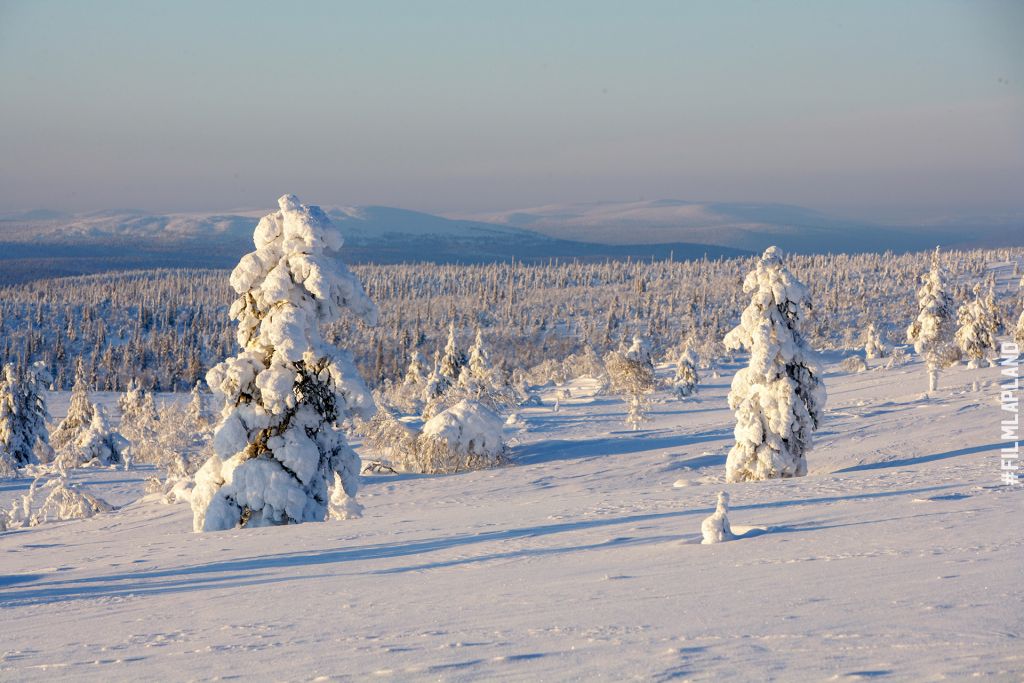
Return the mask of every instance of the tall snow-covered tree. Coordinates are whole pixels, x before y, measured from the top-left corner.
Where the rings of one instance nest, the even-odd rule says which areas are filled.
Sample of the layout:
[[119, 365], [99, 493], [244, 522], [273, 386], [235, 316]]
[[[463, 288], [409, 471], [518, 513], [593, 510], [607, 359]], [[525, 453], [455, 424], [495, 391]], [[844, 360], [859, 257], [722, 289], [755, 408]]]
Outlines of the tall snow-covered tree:
[[995, 351], [997, 343], [996, 338], [999, 323], [993, 300], [987, 299], [980, 284], [976, 284], [973, 289], [974, 299], [959, 307], [957, 320], [959, 326], [955, 334], [956, 343], [962, 353], [968, 360], [968, 367], [977, 368]]
[[67, 415], [58, 425], [51, 436], [51, 444], [58, 453], [75, 447], [76, 442], [81, 434], [88, 430], [93, 418], [95, 407], [91, 401], [89, 395], [84, 365], [79, 358], [71, 394]]
[[1020, 346], [1024, 346], [1024, 310], [1022, 310], [1013, 333], [1014, 342]]
[[730, 482], [801, 476], [807, 472], [806, 453], [812, 445], [812, 435], [821, 422], [826, 396], [819, 363], [805, 338], [804, 328], [811, 305], [809, 291], [785, 267], [781, 250], [770, 246], [744, 281], [743, 290], [751, 295], [751, 301], [742, 313], [740, 324], [726, 335], [723, 341], [727, 350], [745, 349], [750, 355], [749, 366], [736, 372], [728, 398], [729, 405], [736, 415], [735, 444], [729, 452], [726, 465], [726, 479]]
[[28, 368], [20, 369], [13, 364], [6, 365], [0, 378], [0, 460], [4, 461], [6, 470], [40, 462], [48, 462], [53, 453], [49, 444], [46, 423], [49, 417], [44, 394], [46, 385], [51, 379], [43, 364], [38, 362]]
[[369, 418], [375, 409], [372, 399], [354, 368], [349, 353], [323, 342], [320, 325], [337, 319], [345, 308], [370, 325], [376, 324], [377, 310], [358, 281], [337, 257], [343, 240], [321, 208], [302, 205], [293, 194], [279, 199], [280, 210], [262, 218], [254, 232], [255, 251], [242, 258], [229, 280], [238, 297], [230, 311], [237, 324], [237, 340], [243, 351], [208, 371], [207, 383], [224, 404], [213, 440], [214, 454], [198, 472], [191, 500], [196, 531], [296, 523], [359, 515], [360, 508], [354, 499], [358, 488], [359, 459], [346, 440], [340, 422], [355, 416]]
[[918, 316], [907, 329], [907, 341], [913, 344], [917, 353], [921, 354], [925, 360], [929, 378], [929, 392], [937, 389], [940, 370], [958, 360], [959, 352], [954, 340], [956, 325], [956, 310], [945, 272], [939, 260], [939, 248], [933, 253], [929, 272], [921, 277], [921, 286], [917, 293], [919, 308]]

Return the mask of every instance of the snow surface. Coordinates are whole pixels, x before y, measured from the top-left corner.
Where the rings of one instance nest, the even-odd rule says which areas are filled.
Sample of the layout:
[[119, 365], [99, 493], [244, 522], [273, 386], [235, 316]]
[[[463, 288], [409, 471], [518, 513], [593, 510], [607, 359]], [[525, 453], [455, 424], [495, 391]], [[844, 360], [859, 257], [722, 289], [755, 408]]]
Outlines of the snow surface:
[[[576, 380], [557, 413], [550, 410], [558, 387], [542, 391], [545, 406], [521, 409], [519, 427], [505, 427], [513, 466], [449, 476], [364, 476], [362, 519], [200, 534], [192, 533], [190, 507], [139, 498], [151, 468], [77, 470], [70, 476], [121, 509], [88, 519], [0, 533], [0, 600], [5, 626], [0, 644], [0, 680], [180, 680], [236, 677], [246, 680], [732, 680], [1020, 680], [1024, 673], [1022, 490], [998, 486], [998, 369], [953, 368], [930, 398], [920, 398], [928, 379], [921, 363], [848, 375], [838, 370], [838, 354], [824, 366], [830, 401], [804, 478], [725, 485], [724, 457], [732, 443], [733, 419], [724, 399], [736, 364], [702, 385], [700, 398], [682, 402], [658, 392], [646, 428], [633, 433], [624, 426], [626, 406], [618, 397], [597, 395], [595, 381]], [[701, 546], [701, 521], [713, 512], [719, 490], [729, 492], [732, 542]], [[0, 482], [0, 504], [6, 505], [30, 484], [25, 480]], [[68, 398], [52, 396], [51, 413], [59, 420]], [[92, 395], [108, 406], [115, 396]]]

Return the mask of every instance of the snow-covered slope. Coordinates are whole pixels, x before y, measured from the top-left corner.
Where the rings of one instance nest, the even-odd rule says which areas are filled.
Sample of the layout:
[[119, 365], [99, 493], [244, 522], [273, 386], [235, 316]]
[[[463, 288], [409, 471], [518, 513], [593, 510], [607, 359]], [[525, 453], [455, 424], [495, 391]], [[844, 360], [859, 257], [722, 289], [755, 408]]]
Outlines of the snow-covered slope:
[[840, 219], [797, 206], [765, 203], [724, 203], [663, 200], [604, 202], [544, 206], [512, 211], [466, 215], [468, 219], [526, 228], [557, 238], [616, 244], [691, 242], [729, 247], [758, 252], [773, 244], [794, 252], [843, 252], [924, 249], [939, 243], [949, 246], [985, 246], [1018, 245], [1024, 243], [1024, 220], [1012, 217], [982, 224], [961, 221], [911, 227], [890, 227], [874, 225], [865, 222]]
[[[1024, 492], [998, 486], [999, 409], [995, 369], [949, 371], [933, 399], [919, 397], [927, 382], [921, 363], [848, 375], [838, 370], [836, 355], [825, 367], [830, 400], [806, 478], [725, 485], [724, 464], [734, 422], [724, 400], [734, 366], [702, 385], [698, 400], [679, 402], [659, 392], [650, 423], [637, 432], [626, 430], [622, 400], [598, 394], [594, 381], [576, 380], [554, 413], [554, 387], [541, 392], [547, 405], [523, 410], [521, 428], [506, 428], [514, 464], [500, 469], [450, 476], [365, 476], [362, 520], [193, 535], [189, 507], [138, 499], [146, 471], [82, 470], [73, 475], [122, 508], [90, 519], [0, 534], [0, 602], [7, 625], [0, 650], [0, 678], [12, 680], [185, 680], [234, 676], [249, 680], [761, 680], [1020, 680], [1024, 674], [1021, 506]], [[700, 546], [700, 522], [713, 510], [719, 490], [731, 493], [729, 517], [739, 541]], [[5, 504], [29, 484], [24, 480], [0, 483], [0, 502]], [[55, 396], [56, 416], [67, 400]]]

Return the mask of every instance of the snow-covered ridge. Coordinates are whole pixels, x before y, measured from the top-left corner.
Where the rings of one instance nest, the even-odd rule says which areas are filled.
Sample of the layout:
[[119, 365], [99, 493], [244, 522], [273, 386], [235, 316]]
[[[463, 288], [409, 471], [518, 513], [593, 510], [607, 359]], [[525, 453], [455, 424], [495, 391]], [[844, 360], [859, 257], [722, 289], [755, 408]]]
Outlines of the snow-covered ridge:
[[1024, 220], [1019, 216], [965, 220], [945, 219], [915, 226], [886, 226], [839, 218], [798, 206], [773, 203], [726, 203], [659, 199], [638, 201], [556, 204], [499, 212], [464, 214], [462, 218], [531, 229], [552, 237], [612, 244], [655, 244], [673, 242], [688, 242], [731, 247], [751, 251], [760, 251], [773, 244], [791, 252], [923, 249], [936, 244], [964, 246], [1024, 245]]

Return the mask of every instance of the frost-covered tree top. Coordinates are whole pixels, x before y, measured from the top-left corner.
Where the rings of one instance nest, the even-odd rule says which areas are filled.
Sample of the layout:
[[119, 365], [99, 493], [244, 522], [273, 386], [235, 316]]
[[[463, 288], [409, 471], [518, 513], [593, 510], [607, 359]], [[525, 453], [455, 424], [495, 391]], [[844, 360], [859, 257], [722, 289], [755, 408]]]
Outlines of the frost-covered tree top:
[[[302, 205], [294, 195], [286, 195], [279, 200], [280, 210], [262, 218], [254, 233], [255, 251], [243, 257], [229, 279], [239, 296], [231, 308], [231, 317], [238, 322], [237, 338], [244, 350], [210, 370], [206, 381], [224, 406], [213, 440], [215, 454], [198, 473], [192, 499], [196, 531], [324, 520], [330, 507], [332, 516], [345, 517], [359, 512], [353, 498], [358, 486], [359, 460], [346, 442], [339, 423], [353, 415], [369, 417], [374, 411], [373, 400], [353, 368], [349, 354], [323, 342], [320, 327], [347, 309], [368, 324], [376, 324], [377, 310], [353, 275], [336, 256], [343, 240], [319, 207]], [[328, 495], [333, 478], [334, 496]]]
[[819, 362], [804, 338], [804, 329], [811, 306], [809, 291], [784, 267], [781, 250], [771, 246], [745, 278], [743, 288], [752, 297], [742, 314], [740, 324], [725, 336], [724, 343], [728, 349], [749, 351], [749, 365], [735, 374], [728, 400], [738, 419], [735, 431], [736, 443], [729, 454], [727, 462], [727, 481], [740, 481], [806, 475], [805, 452], [812, 444], [812, 433], [820, 423], [826, 399]]

